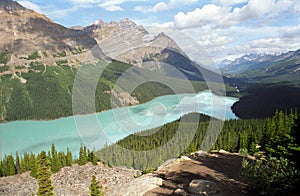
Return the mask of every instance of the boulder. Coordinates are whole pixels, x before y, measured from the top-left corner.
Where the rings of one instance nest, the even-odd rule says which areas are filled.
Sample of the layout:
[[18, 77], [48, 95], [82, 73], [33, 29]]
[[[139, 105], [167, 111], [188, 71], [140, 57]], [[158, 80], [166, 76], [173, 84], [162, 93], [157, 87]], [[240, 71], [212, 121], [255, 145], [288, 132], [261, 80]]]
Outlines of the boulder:
[[188, 191], [193, 194], [207, 195], [208, 194], [214, 194], [218, 192], [219, 192], [219, 188], [218, 188], [216, 183], [209, 181], [205, 180], [193, 179], [189, 184]]
[[173, 194], [176, 195], [186, 196], [188, 194], [182, 189], [176, 189]]

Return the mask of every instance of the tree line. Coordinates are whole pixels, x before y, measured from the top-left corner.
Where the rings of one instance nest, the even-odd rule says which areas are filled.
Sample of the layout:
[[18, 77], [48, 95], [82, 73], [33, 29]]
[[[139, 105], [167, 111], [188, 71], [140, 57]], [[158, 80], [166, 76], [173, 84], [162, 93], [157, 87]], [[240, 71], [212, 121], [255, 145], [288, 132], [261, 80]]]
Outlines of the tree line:
[[[30, 175], [35, 178], [37, 177], [39, 157], [42, 152], [37, 155], [30, 153], [25, 152], [21, 157], [17, 151], [14, 157], [11, 153], [10, 155], [5, 155], [0, 161], [0, 177], [11, 176], [17, 174], [21, 174], [25, 172], [30, 171]], [[68, 148], [66, 152], [58, 152], [56, 149], [54, 144], [52, 144], [51, 149], [46, 154], [46, 158], [51, 170], [51, 173], [55, 173], [61, 168], [66, 166], [70, 166], [76, 163], [80, 165], [84, 165], [89, 162], [94, 163], [92, 164], [97, 165], [98, 159], [93, 152], [86, 148], [86, 146], [81, 146], [79, 152], [79, 158], [77, 159], [74, 158], [72, 153]]]
[[[181, 119], [167, 124], [159, 128], [145, 131], [138, 134], [133, 134], [121, 140], [115, 144], [106, 147], [95, 153], [104, 163], [115, 166], [125, 166], [129, 168], [133, 168], [143, 170], [157, 167], [165, 161], [169, 159], [200, 150], [203, 144], [205, 137], [207, 141], [207, 128], [209, 125], [209, 118], [199, 114], [188, 114], [183, 118], [189, 119], [181, 123]], [[290, 139], [290, 135], [280, 134], [277, 133], [274, 124], [280, 124], [280, 129], [291, 130], [295, 123], [298, 117], [296, 112], [285, 113], [277, 111], [274, 117], [265, 119], [247, 119], [229, 120], [224, 122], [222, 129], [216, 141], [211, 149], [216, 150], [222, 149], [231, 152], [244, 152], [252, 154], [260, 150], [256, 147], [261, 146], [261, 150], [272, 151], [278, 152], [278, 150], [269, 146], [277, 146], [271, 142], [286, 140]], [[217, 119], [213, 119], [214, 123], [209, 126], [215, 126], [216, 130], [219, 123]], [[293, 148], [287, 143], [288, 146], [280, 146], [277, 148]], [[208, 137], [208, 139], [214, 140], [214, 137]], [[201, 119], [196, 123], [194, 119]], [[192, 130], [196, 128], [196, 133]], [[200, 116], [195, 118], [198, 115]]]

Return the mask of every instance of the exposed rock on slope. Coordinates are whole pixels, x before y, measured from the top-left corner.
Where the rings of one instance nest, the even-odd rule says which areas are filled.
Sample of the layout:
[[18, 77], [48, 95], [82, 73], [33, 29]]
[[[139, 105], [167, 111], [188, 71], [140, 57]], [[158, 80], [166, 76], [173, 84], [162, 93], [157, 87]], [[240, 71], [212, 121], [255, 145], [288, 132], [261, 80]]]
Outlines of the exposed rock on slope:
[[[243, 157], [237, 154], [228, 153], [224, 151], [208, 153], [202, 151], [194, 153], [189, 157], [184, 156], [180, 158], [170, 160], [158, 168], [156, 172], [148, 174], [136, 178], [134, 177], [140, 171], [122, 168], [111, 168], [100, 163], [97, 167], [90, 164], [82, 166], [75, 165], [63, 168], [57, 173], [53, 174], [51, 178], [54, 189], [55, 195], [89, 195], [89, 187], [92, 175], [95, 175], [97, 179], [103, 187], [103, 192], [107, 195], [137, 196], [144, 195], [148, 196], [159, 195], [207, 195], [224, 196], [228, 195], [232, 196], [249, 195], [253, 195], [250, 181], [246, 178], [240, 175], [241, 162]], [[24, 174], [8, 177], [0, 178], [0, 195], [31, 195], [31, 193], [36, 193], [37, 188], [37, 184], [35, 179], [29, 176], [29, 172]]]
[[[95, 175], [97, 179], [103, 187], [103, 192], [110, 195], [110, 192], [117, 192], [114, 187], [118, 188], [123, 186], [129, 182], [133, 180], [138, 171], [134, 170], [127, 169], [121, 168], [111, 168], [102, 164], [95, 166], [90, 163], [83, 166], [74, 165], [71, 167], [67, 167], [63, 168], [58, 172], [51, 176], [52, 184], [54, 187], [54, 191], [55, 195], [80, 195], [84, 196], [89, 195], [89, 188], [92, 176]], [[19, 196], [30, 195], [37, 192], [38, 186], [35, 179], [30, 176], [28, 172], [21, 175], [12, 176], [8, 177], [0, 178], [0, 195], [10, 195]]]
[[96, 21], [91, 25], [82, 29], [96, 39], [99, 45], [102, 49], [105, 54], [114, 59], [115, 59], [142, 67], [144, 62], [148, 60], [158, 60], [164, 57], [160, 52], [166, 48], [169, 48], [176, 51], [182, 55], [184, 55], [184, 53], [174, 41], [163, 33], [156, 35], [151, 35], [145, 30], [143, 26], [138, 25], [132, 21], [126, 18], [119, 22], [114, 22], [106, 23], [100, 20]]
[[88, 33], [92, 37], [96, 39], [100, 47], [105, 54], [111, 58], [153, 71], [161, 73], [164, 75], [184, 79], [212, 82], [222, 83], [221, 76], [200, 66], [191, 60], [182, 50], [175, 41], [162, 32], [156, 35], [153, 35], [146, 31], [144, 27], [135, 23], [128, 19], [124, 19], [119, 22], [114, 22], [106, 23], [101, 20], [96, 21], [92, 25], [82, 28], [84, 32]]
[[[55, 64], [55, 59], [56, 57], [61, 59], [56, 60], [74, 62], [78, 59], [84, 58], [79, 56], [83, 53], [94, 47], [97, 43], [95, 40], [82, 31], [79, 30], [69, 29], [53, 22], [45, 16], [23, 7], [14, 1], [8, 0], [0, 0], [0, 49], [1, 59], [6, 58], [13, 65], [19, 64], [20, 65], [28, 64], [33, 60], [40, 61], [45, 60], [42, 62], [49, 64]], [[0, 62], [0, 63], [5, 64], [8, 62]], [[74, 57], [76, 55], [79, 57]]]
[[241, 155], [229, 153], [224, 151], [208, 153], [201, 151], [196, 153], [195, 153], [189, 157], [182, 157], [161, 167], [159, 167], [156, 173], [163, 178], [162, 186], [151, 190], [146, 193], [145, 196], [162, 195], [203, 195], [228, 196], [255, 195], [251, 189], [251, 182], [245, 177], [241, 176], [240, 172], [241, 162], [243, 158]]

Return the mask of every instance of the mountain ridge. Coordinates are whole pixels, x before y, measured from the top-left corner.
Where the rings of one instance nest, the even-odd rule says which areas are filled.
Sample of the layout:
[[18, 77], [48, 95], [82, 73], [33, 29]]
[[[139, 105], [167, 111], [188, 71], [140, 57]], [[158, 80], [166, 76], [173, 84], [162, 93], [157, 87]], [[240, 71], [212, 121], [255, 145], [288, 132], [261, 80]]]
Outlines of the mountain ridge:
[[289, 82], [295, 85], [300, 85], [299, 79], [300, 73], [300, 49], [279, 54], [247, 54], [243, 56], [232, 61], [228, 60], [224, 60], [221, 64], [220, 67], [223, 72], [227, 76], [233, 78], [237, 78], [247, 82], [253, 83], [257, 82], [264, 83], [268, 83]]

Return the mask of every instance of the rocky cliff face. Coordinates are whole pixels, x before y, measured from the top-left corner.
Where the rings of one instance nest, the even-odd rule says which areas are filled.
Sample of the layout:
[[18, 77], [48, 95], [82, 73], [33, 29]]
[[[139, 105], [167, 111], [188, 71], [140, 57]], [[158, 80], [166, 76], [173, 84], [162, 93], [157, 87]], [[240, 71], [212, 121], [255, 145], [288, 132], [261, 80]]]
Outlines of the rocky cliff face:
[[184, 79], [201, 81], [205, 81], [203, 74], [209, 75], [209, 81], [218, 82], [214, 78], [220, 77], [215, 74], [205, 69], [198, 65], [189, 58], [176, 43], [176, 42], [162, 32], [155, 35], [148, 33], [143, 26], [137, 24], [129, 19], [124, 19], [119, 22], [114, 22], [106, 23], [101, 20], [95, 22], [89, 26], [81, 28], [85, 32], [97, 40], [99, 46], [106, 55], [111, 58], [153, 71], [158, 72], [164, 75]]
[[[27, 63], [31, 60], [41, 61], [43, 58], [45, 63], [54, 65], [57, 60], [51, 60], [54, 58], [61, 58], [69, 56], [71, 57], [68, 59], [64, 58], [59, 60], [70, 60], [70, 62], [84, 58], [78, 57], [83, 53], [89, 50], [97, 44], [95, 40], [82, 31], [79, 30], [69, 29], [53, 22], [45, 16], [23, 7], [14, 1], [8, 0], [0, 0], [0, 51], [1, 57], [6, 58], [8, 62], [0, 62], [0, 64], [5, 64], [9, 62], [14, 62], [10, 64], [21, 65]], [[74, 58], [75, 55], [79, 56]]]
[[156, 35], [152, 35], [147, 32], [144, 27], [135, 23], [129, 19], [125, 18], [119, 22], [114, 22], [106, 23], [100, 20], [96, 21], [91, 25], [83, 28], [83, 31], [87, 32], [90, 36], [94, 37], [105, 54], [111, 58], [138, 66], [143, 67], [145, 62], [152, 60], [161, 62], [168, 57], [168, 54], [163, 54], [162, 51], [167, 48], [175, 51], [181, 54], [181, 55], [185, 55], [178, 45], [170, 38], [163, 33]]

